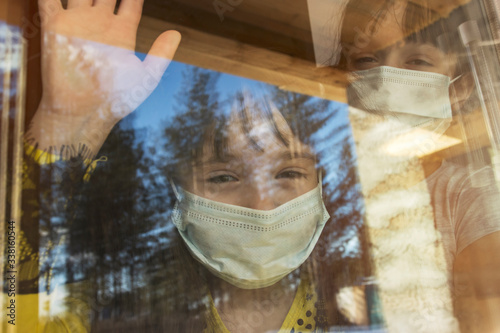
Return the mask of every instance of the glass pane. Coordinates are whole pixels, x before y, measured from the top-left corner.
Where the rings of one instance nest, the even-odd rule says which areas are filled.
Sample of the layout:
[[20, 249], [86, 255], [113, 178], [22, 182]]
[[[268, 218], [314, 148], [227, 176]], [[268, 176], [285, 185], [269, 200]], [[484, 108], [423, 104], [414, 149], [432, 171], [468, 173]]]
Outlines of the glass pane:
[[[5, 265], [9, 263], [9, 227], [16, 225], [16, 296], [9, 296], [11, 273], [4, 265], [4, 309], [12, 298], [16, 306], [16, 328], [4, 318], [3, 327], [20, 331], [165, 332], [493, 332], [500, 328], [496, 314], [500, 306], [499, 231], [500, 127], [497, 97], [499, 14], [494, 1], [476, 0], [459, 5], [448, 1], [345, 0], [332, 2], [320, 0], [275, 1], [249, 0], [180, 1], [39, 0], [36, 12], [31, 3], [23, 5], [25, 19], [13, 30], [5, 22], [3, 31], [16, 30], [16, 43], [22, 45], [21, 33], [29, 42], [28, 68], [22, 51], [14, 62], [7, 57], [11, 42], [2, 34], [2, 101], [2, 133], [0, 206], [4, 222]], [[24, 118], [24, 96], [36, 98], [38, 79], [44, 88], [35, 113], [27, 109], [24, 143], [19, 139]], [[28, 75], [28, 89], [23, 85], [26, 68]], [[33, 51], [41, 41], [40, 55]]]

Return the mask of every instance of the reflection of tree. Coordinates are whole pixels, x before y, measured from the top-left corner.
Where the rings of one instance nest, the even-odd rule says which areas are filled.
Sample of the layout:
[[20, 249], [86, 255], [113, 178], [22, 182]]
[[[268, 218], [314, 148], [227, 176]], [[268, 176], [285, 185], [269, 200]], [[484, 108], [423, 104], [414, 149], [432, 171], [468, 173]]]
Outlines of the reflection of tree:
[[363, 204], [357, 177], [355, 159], [353, 155], [353, 145], [347, 116], [340, 105], [333, 102], [282, 90], [273, 87], [270, 92], [271, 99], [285, 117], [295, 133], [299, 136], [302, 141], [314, 147], [318, 155], [319, 161], [319, 166], [323, 171], [324, 196], [326, 205], [331, 217], [331, 222], [325, 227], [320, 241], [317, 246], [316, 256], [320, 259], [325, 269], [330, 272], [338, 272], [332, 277], [337, 282], [333, 285], [344, 285], [350, 282], [353, 278], [365, 276], [368, 263], [366, 244], [363, 228]]
[[[111, 133], [101, 151], [101, 155], [107, 156], [108, 161], [99, 165], [79, 198], [68, 247], [69, 259], [65, 268], [68, 282], [84, 280], [92, 293], [86, 296], [93, 305], [94, 331], [106, 331], [112, 327], [123, 332], [152, 331], [202, 331], [195, 328], [200, 318], [199, 313], [205, 308], [200, 300], [206, 293], [192, 258], [185, 250], [173, 226], [169, 221], [169, 215], [174, 202], [166, 177], [172, 166], [190, 154], [193, 143], [201, 140], [201, 129], [216, 116], [219, 104], [216, 88], [217, 75], [197, 68], [185, 72], [183, 92], [177, 99], [176, 115], [165, 129], [166, 150], [157, 146], [148, 150], [139, 132], [120, 126]], [[72, 294], [76, 295], [82, 290], [72, 289]]]
[[[197, 325], [203, 325], [201, 312], [205, 310], [205, 303], [207, 292], [206, 286], [199, 271], [200, 267], [185, 248], [183, 242], [172, 223], [169, 223], [162, 243], [156, 248], [149, 259], [146, 282], [148, 286], [157, 286], [151, 293], [151, 306], [154, 310], [153, 321], [163, 328], [168, 328], [172, 331], [202, 331], [201, 327], [196, 329]], [[193, 151], [202, 145], [206, 128], [212, 124], [223, 123], [221, 111], [221, 104], [216, 86], [220, 74], [194, 67], [189, 67], [184, 72], [180, 93], [176, 99], [175, 115], [166, 125], [163, 131], [164, 140], [163, 153], [160, 148], [156, 150], [155, 164], [163, 176], [167, 175], [175, 178], [177, 172], [191, 167], [189, 163], [197, 152]], [[173, 202], [168, 207], [173, 207]]]
[[334, 278], [339, 286], [352, 283], [354, 279], [360, 279], [370, 274], [370, 268], [367, 244], [368, 240], [364, 234], [363, 213], [363, 201], [357, 175], [352, 143], [348, 138], [344, 138], [340, 143], [339, 161], [333, 166], [323, 165], [327, 172], [335, 172], [335, 178], [325, 181], [325, 188], [324, 195], [326, 204], [331, 216], [331, 221], [325, 228], [321, 246], [324, 247], [325, 255], [329, 258], [326, 263], [331, 267], [331, 271], [337, 272]]
[[314, 140], [314, 134], [324, 127], [329, 119], [332, 118], [337, 109], [331, 107], [332, 103], [329, 101], [316, 98], [310, 96], [282, 90], [276, 87], [271, 87], [269, 92], [272, 102], [283, 115], [291, 127], [293, 131], [304, 143], [309, 144]]
[[150, 183], [146, 185], [138, 170], [146, 171], [150, 167], [146, 163], [151, 161], [143, 159], [144, 151], [133, 130], [117, 127], [108, 138], [101, 152], [109, 161], [100, 163], [89, 184], [85, 186], [78, 200], [78, 209], [73, 219], [68, 246], [69, 259], [67, 265], [67, 279], [71, 282], [84, 279], [93, 283], [93, 294], [89, 296], [95, 301], [99, 300], [105, 303], [94, 306], [95, 315], [105, 307], [112, 308], [118, 317], [127, 313], [137, 313], [141, 303], [141, 295], [138, 291], [143, 279], [142, 274], [147, 264], [148, 253], [156, 240], [153, 232], [157, 227], [156, 216], [166, 209], [153, 200], [148, 200], [155, 192], [154, 184]]
[[219, 112], [220, 107], [219, 94], [216, 88], [216, 84], [220, 74], [195, 67], [187, 69], [183, 74], [183, 82], [180, 91], [176, 98], [176, 115], [165, 128], [164, 132], [166, 141], [165, 148], [169, 154], [170, 162], [174, 161], [178, 163], [190, 156], [192, 149], [200, 144], [204, 128], [209, 124], [213, 123], [217, 117], [220, 117]]

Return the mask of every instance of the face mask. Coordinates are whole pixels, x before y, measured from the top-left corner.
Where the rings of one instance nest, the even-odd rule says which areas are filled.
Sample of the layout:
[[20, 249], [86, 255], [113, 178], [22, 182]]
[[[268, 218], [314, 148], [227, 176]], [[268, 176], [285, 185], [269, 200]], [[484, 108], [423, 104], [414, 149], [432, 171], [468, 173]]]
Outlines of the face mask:
[[402, 123], [410, 127], [422, 126], [436, 121], [442, 125], [444, 119], [449, 120], [453, 116], [449, 96], [449, 86], [452, 82], [448, 76], [440, 74], [382, 66], [366, 70], [354, 72], [350, 75], [351, 84], [347, 87], [347, 94], [349, 105], [367, 111], [384, 115], [393, 115]]
[[316, 188], [272, 210], [257, 210], [218, 202], [197, 196], [181, 189], [177, 192], [178, 200], [174, 208], [172, 218], [193, 257], [218, 277], [240, 288], [249, 289], [264, 288], [277, 282], [297, 268], [308, 258], [317, 242], [325, 224], [329, 217], [323, 202], [320, 182]]

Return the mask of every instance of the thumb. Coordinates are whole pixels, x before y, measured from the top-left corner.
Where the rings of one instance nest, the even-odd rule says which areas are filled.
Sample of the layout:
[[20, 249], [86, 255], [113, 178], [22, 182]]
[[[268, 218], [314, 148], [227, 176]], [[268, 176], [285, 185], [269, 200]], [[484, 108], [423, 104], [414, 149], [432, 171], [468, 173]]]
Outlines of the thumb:
[[179, 32], [172, 30], [163, 33], [155, 40], [149, 52], [144, 61], [144, 67], [148, 70], [149, 74], [155, 76], [156, 79], [159, 80], [168, 66], [170, 62], [173, 58], [181, 39], [181, 36]]

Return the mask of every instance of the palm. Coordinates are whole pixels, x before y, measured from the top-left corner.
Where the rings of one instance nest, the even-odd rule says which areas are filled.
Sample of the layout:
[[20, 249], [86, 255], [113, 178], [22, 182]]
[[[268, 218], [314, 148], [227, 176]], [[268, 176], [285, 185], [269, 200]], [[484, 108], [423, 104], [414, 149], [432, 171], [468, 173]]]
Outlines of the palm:
[[[122, 0], [118, 13], [113, 12], [116, 0], [94, 0], [93, 6], [91, 0], [69, 0], [68, 9], [63, 9], [59, 0], [39, 0], [40, 10], [44, 24], [42, 26], [42, 72], [43, 94], [38, 112], [45, 115], [45, 119], [56, 119], [60, 122], [84, 124], [91, 123], [94, 128], [98, 124], [102, 124], [103, 132], [108, 131], [118, 121], [139, 106], [155, 88], [177, 47], [179, 40], [178, 33], [166, 32], [156, 40], [144, 62], [134, 55], [136, 33], [142, 10], [142, 0]], [[74, 130], [86, 130], [75, 126], [68, 126]], [[61, 141], [55, 137], [54, 142]]]
[[[45, 32], [54, 32], [59, 34], [83, 39], [132, 50], [135, 48], [135, 40], [137, 28], [136, 18], [125, 17], [119, 17], [109, 10], [105, 10], [101, 7], [87, 6], [61, 11], [53, 15], [44, 27]], [[136, 16], [140, 17], [141, 13], [139, 11]]]

